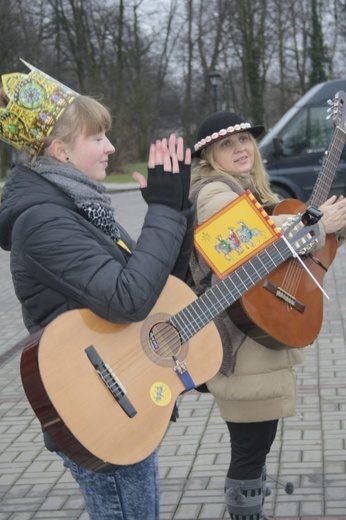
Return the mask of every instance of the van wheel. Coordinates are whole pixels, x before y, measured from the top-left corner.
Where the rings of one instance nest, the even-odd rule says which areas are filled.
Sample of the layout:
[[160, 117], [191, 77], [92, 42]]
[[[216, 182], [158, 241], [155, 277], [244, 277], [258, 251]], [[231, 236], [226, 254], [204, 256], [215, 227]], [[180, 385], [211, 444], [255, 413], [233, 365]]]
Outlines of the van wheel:
[[286, 199], [296, 198], [294, 194], [290, 191], [284, 187], [276, 185], [271, 185], [271, 189], [276, 196], [277, 196], [280, 201]]

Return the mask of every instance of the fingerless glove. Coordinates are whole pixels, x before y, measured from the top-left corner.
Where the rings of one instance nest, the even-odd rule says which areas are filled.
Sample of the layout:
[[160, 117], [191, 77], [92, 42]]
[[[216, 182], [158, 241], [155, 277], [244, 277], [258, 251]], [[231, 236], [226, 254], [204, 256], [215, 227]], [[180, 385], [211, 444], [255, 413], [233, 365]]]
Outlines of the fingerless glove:
[[174, 174], [175, 173], [164, 171], [163, 165], [158, 165], [153, 168], [148, 168], [148, 172], [147, 187], [141, 189], [142, 195], [147, 204], [155, 204], [153, 203], [163, 204], [179, 211], [181, 210], [183, 201], [183, 186], [182, 177], [180, 173]]

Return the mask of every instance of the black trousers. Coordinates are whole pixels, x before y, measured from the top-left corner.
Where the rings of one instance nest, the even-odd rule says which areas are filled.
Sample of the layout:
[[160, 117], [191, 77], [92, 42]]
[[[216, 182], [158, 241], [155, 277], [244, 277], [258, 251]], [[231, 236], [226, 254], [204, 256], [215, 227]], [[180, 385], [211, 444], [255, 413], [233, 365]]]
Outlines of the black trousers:
[[230, 434], [231, 452], [231, 459], [227, 477], [237, 480], [247, 480], [259, 478], [262, 473], [262, 469], [265, 464], [267, 456], [275, 439], [278, 425], [278, 420], [253, 423], [238, 423], [226, 422]]

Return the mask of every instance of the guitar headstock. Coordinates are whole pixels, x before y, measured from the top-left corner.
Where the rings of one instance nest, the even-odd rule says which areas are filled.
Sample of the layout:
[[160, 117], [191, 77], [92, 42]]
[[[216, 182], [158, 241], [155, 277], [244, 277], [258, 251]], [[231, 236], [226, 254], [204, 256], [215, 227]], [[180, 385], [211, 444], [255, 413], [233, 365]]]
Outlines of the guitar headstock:
[[330, 113], [327, 117], [327, 119], [332, 118], [334, 123], [335, 127], [339, 127], [344, 130], [346, 130], [345, 119], [346, 94], [344, 91], [340, 91], [336, 93], [336, 94], [333, 100], [329, 100], [328, 102], [331, 106], [327, 109]]
[[312, 222], [306, 220], [305, 215], [299, 215], [293, 215], [289, 217], [282, 227], [282, 230], [284, 237], [297, 254], [304, 255], [315, 245], [320, 234], [318, 222], [310, 223]]

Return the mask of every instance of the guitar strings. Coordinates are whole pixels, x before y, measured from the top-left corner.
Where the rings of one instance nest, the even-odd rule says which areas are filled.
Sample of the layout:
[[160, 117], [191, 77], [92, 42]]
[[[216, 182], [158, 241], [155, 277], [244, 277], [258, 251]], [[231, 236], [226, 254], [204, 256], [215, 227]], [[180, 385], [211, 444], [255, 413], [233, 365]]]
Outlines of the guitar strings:
[[[346, 139], [345, 134], [338, 126], [335, 131], [328, 151], [324, 159], [323, 166], [314, 188], [313, 193], [310, 199], [310, 205], [317, 207], [327, 199], [335, 173], [335, 169], [340, 158]], [[294, 298], [296, 297], [302, 277], [309, 275], [305, 272], [297, 259], [293, 258], [288, 260], [288, 267], [282, 282], [282, 289]], [[282, 301], [288, 310], [289, 310], [293, 307], [287, 302]], [[305, 264], [309, 263], [312, 265], [311, 260], [304, 258]]]
[[[266, 274], [270, 271], [268, 264], [272, 263], [274, 269], [279, 262], [285, 260], [281, 252], [276, 243], [270, 245], [273, 250], [271, 255], [265, 249], [260, 256], [250, 260], [245, 264], [215, 285], [209, 290], [178, 313], [170, 320], [173, 324], [177, 323], [177, 328], [183, 343], [192, 336], [235, 301], [247, 290], [251, 287]], [[167, 348], [163, 347], [163, 353], [166, 355], [168, 351], [172, 351], [181, 345], [180, 340], [178, 344], [176, 334], [168, 328], [163, 336], [164, 342]], [[252, 278], [246, 269], [250, 266], [253, 272]], [[264, 255], [266, 258], [266, 263], [261, 259]]]
[[[180, 328], [182, 333], [186, 330], [194, 332], [210, 321], [209, 313], [211, 309], [214, 317], [228, 306], [235, 301], [247, 290], [259, 280], [269, 271], [260, 257], [256, 259], [251, 259], [243, 266], [229, 275], [226, 279], [222, 280], [212, 287], [212, 291], [209, 290], [198, 299], [194, 301], [184, 309], [177, 314], [174, 318], [176, 321], [178, 316], [184, 318], [185, 314], [193, 318], [192, 322], [187, 318], [187, 324]], [[284, 258], [275, 243], [273, 244], [274, 254], [270, 256], [266, 250], [261, 253], [267, 254], [267, 260], [274, 262], [274, 269], [277, 265], [278, 261]], [[248, 265], [252, 267], [253, 271], [257, 278], [255, 282], [245, 270]], [[202, 306], [199, 302], [203, 301], [203, 297], [207, 299], [209, 304], [204, 311]], [[190, 311], [195, 306], [199, 307], [200, 313], [196, 316]], [[220, 296], [214, 301], [209, 297], [216, 293], [216, 291], [220, 291]], [[260, 274], [256, 265], [256, 260], [259, 265], [263, 267], [265, 272]], [[239, 283], [235, 284], [231, 278], [237, 278]], [[227, 286], [227, 282], [232, 282], [231, 288]], [[226, 297], [222, 287], [226, 286]], [[197, 327], [193, 327], [193, 322], [197, 323]], [[232, 296], [232, 302], [229, 301], [229, 296]], [[240, 270], [245, 277], [240, 276]], [[241, 286], [239, 289], [237, 285]]]
[[[302, 277], [304, 273], [308, 276], [305, 272], [299, 261], [294, 258], [290, 258], [288, 264], [287, 268], [282, 282], [281, 287], [284, 291], [294, 298], [296, 297], [298, 288]], [[278, 304], [282, 303], [288, 310], [292, 309], [292, 305], [284, 300], [278, 300]]]
[[[261, 258], [251, 259], [247, 264], [251, 266], [256, 277], [255, 282], [245, 270], [244, 266], [227, 277], [226, 280], [222, 280], [198, 299], [194, 301], [172, 318], [170, 321], [176, 328], [166, 327], [163, 332], [160, 329], [161, 338], [164, 344], [162, 350], [166, 357], [168, 352], [174, 351], [192, 335], [197, 332], [217, 315], [235, 301], [250, 287], [256, 283], [262, 276], [259, 272], [259, 266], [263, 269], [265, 274], [269, 271]], [[284, 259], [276, 244], [273, 244], [274, 254], [270, 256], [267, 252], [261, 252], [267, 255], [267, 260], [274, 263], [274, 269], [277, 265], [277, 261]], [[176, 331], [179, 331], [182, 342], [178, 339]], [[236, 284], [231, 278], [238, 278], [238, 284]], [[243, 277], [238, 273], [242, 270]], [[206, 306], [204, 300], [207, 300], [208, 305]], [[229, 288], [229, 282], [233, 284]], [[199, 312], [195, 312], [195, 306]], [[257, 261], [258, 267], [255, 266]]]
[[[165, 360], [169, 359], [178, 352], [184, 343], [218, 315], [256, 283], [286, 259], [278, 245], [286, 247], [283, 240], [279, 239], [246, 263], [218, 283], [165, 322], [167, 326], [159, 327], [154, 334], [155, 340], [159, 346], [157, 352], [151, 351], [151, 355], [134, 361], [132, 353], [124, 356], [121, 361], [122, 368], [131, 367], [131, 372], [136, 373], [136, 367], [142, 370], [145, 364], [152, 365], [152, 357], [159, 363], [160, 359]], [[246, 271], [250, 266], [252, 270], [252, 276]], [[139, 340], [138, 348], [144, 349]], [[151, 331], [155, 328], [157, 324], [152, 327]], [[268, 250], [272, 250], [270, 255]]]

